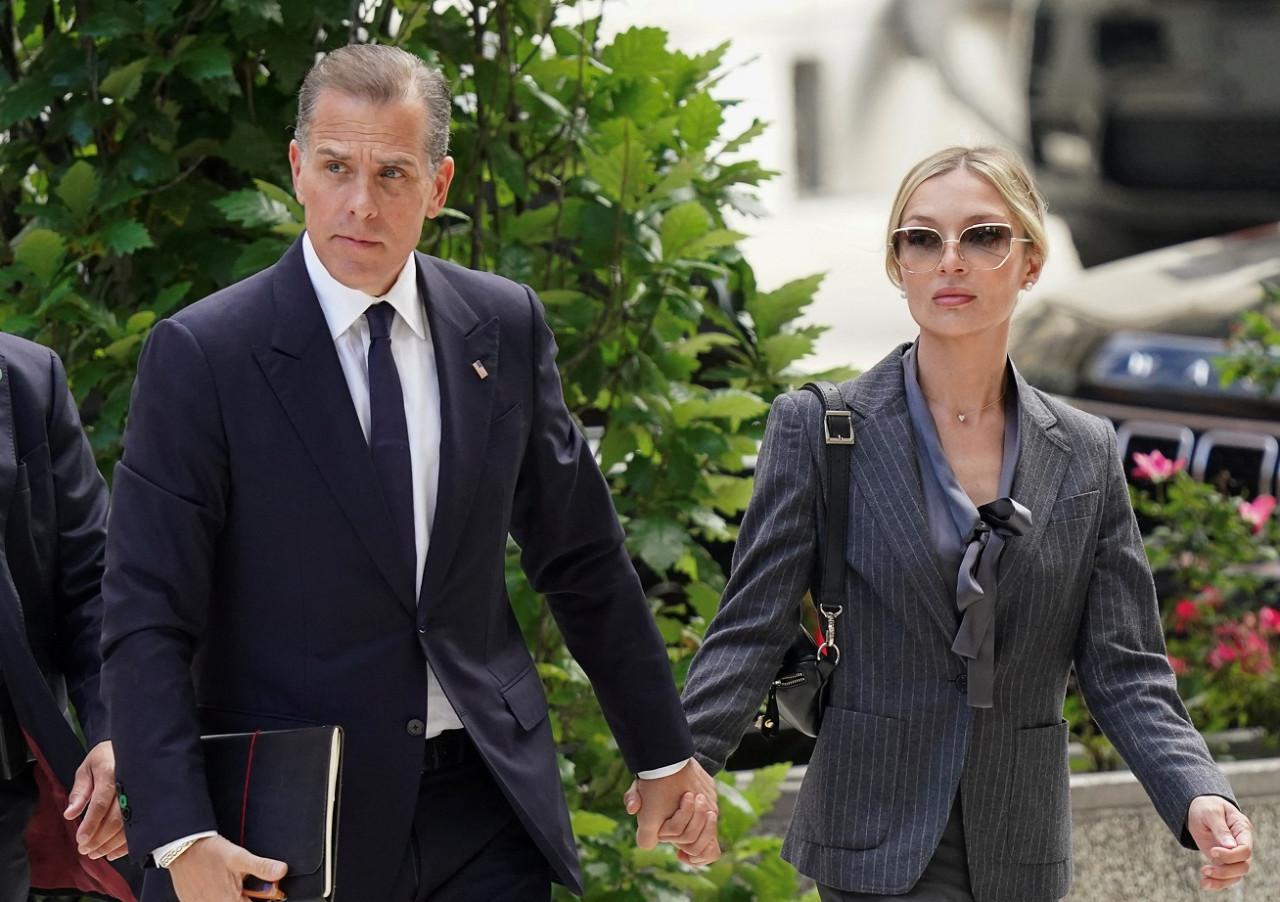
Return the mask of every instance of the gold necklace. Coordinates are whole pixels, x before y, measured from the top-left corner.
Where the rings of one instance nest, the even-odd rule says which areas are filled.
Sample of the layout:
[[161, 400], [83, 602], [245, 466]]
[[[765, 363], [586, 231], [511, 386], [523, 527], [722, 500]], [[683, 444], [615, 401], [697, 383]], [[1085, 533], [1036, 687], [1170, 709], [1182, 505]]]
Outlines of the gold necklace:
[[[959, 422], [964, 423], [968, 417], [973, 414], [960, 412], [938, 400], [928, 395], [921, 390], [921, 394], [929, 401], [942, 407], [955, 415]], [[983, 412], [1001, 402], [1004, 398], [1007, 392], [1007, 383], [1005, 388], [995, 400], [973, 412], [974, 414]]]

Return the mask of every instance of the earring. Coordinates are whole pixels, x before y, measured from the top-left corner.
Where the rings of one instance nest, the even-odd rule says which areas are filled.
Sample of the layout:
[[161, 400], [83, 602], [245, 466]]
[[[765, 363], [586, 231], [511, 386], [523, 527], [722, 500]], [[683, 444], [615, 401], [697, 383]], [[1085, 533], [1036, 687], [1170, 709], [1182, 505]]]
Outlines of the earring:
[[907, 292], [905, 289], [901, 289], [903, 290], [900, 290], [900, 297], [904, 299], [907, 298]]
[[1028, 291], [1032, 290], [1035, 283], [1029, 280], [1024, 284], [1024, 290]]

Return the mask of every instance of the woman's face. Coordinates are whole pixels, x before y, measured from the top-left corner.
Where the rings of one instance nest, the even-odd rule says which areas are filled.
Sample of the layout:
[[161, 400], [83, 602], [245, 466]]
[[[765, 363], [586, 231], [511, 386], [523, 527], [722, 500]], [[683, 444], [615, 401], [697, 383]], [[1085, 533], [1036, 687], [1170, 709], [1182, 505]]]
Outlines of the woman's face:
[[924, 227], [936, 230], [945, 241], [938, 264], [928, 272], [912, 273], [903, 269], [901, 277], [911, 315], [922, 331], [940, 337], [960, 337], [995, 331], [1005, 335], [1021, 288], [1039, 277], [1040, 263], [1030, 244], [1014, 241], [1008, 259], [996, 269], [982, 270], [973, 267], [979, 255], [970, 251], [963, 260], [961, 246], [956, 240], [968, 226], [985, 223], [1011, 224], [1014, 238], [1026, 238], [1026, 234], [994, 186], [983, 177], [963, 168], [926, 179], [916, 188], [905, 205], [899, 227]]

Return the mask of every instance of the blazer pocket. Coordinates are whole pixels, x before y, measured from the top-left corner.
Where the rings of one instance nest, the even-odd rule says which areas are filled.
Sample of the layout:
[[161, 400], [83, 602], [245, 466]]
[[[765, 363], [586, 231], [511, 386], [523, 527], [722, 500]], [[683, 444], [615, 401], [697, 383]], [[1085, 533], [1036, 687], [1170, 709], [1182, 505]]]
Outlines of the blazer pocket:
[[500, 690], [507, 706], [525, 730], [531, 730], [547, 717], [549, 707], [536, 667], [530, 667]]
[[819, 739], [805, 779], [805, 787], [814, 817], [807, 819], [811, 832], [807, 839], [823, 846], [851, 849], [873, 849], [883, 844], [895, 819], [896, 792], [902, 741], [903, 723], [897, 719], [829, 706], [825, 713]]
[[1093, 516], [1097, 510], [1101, 492], [1093, 490], [1056, 501], [1050, 515], [1050, 522], [1060, 522]]
[[1014, 777], [1006, 810], [1009, 814], [1006, 846], [1016, 860], [1028, 864], [1049, 864], [1070, 860], [1072, 847], [1068, 753], [1068, 723], [1064, 720], [1054, 725], [1019, 730], [1015, 735]]

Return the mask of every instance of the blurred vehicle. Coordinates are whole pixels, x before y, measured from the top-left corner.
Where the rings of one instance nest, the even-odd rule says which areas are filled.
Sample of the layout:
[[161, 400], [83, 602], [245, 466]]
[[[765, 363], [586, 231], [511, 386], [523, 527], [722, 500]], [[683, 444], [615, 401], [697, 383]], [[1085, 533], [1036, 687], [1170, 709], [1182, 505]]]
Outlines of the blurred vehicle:
[[1028, 107], [1031, 156], [1052, 210], [1068, 222], [1083, 264], [1089, 266], [1160, 246], [1280, 219], [1280, 67], [1274, 62], [1280, 42], [1280, 0], [1041, 0], [1035, 9], [1028, 81]]
[[1166, 457], [1187, 459], [1189, 472], [1231, 494], [1275, 493], [1280, 463], [1280, 394], [1265, 396], [1249, 384], [1221, 385], [1219, 361], [1226, 353], [1231, 328], [1243, 311], [1263, 308], [1267, 297], [1263, 284], [1280, 285], [1280, 224], [1274, 223], [1226, 235], [1182, 244], [1089, 269], [1067, 285], [1027, 297], [1012, 324], [1009, 353], [1028, 382], [1080, 408], [1114, 422], [1126, 468], [1134, 452], [1161, 451]]

